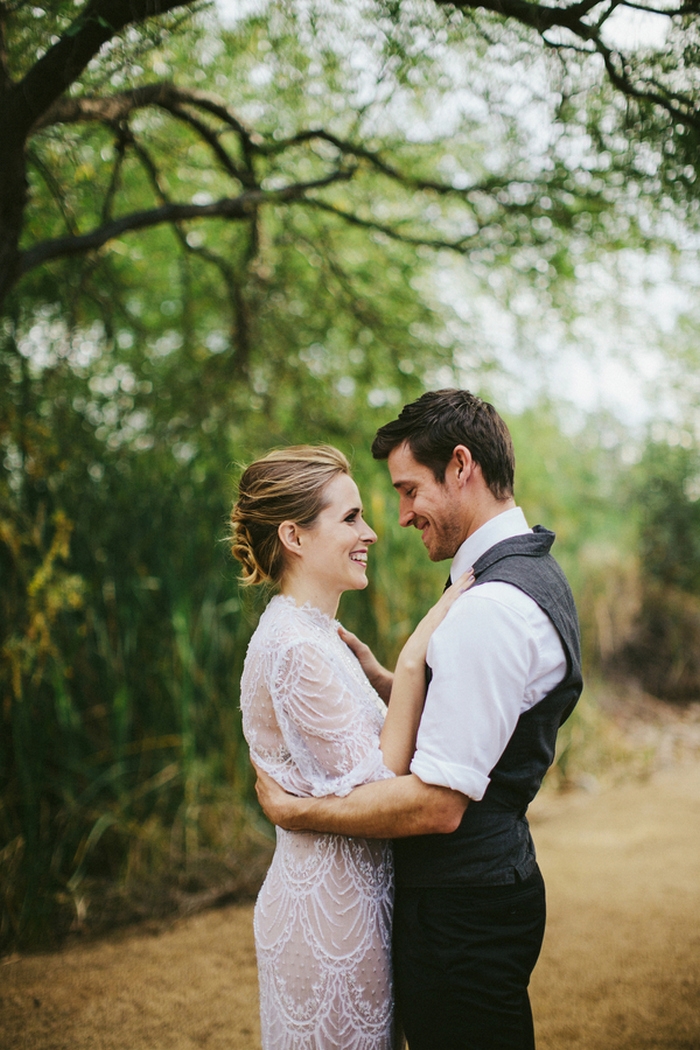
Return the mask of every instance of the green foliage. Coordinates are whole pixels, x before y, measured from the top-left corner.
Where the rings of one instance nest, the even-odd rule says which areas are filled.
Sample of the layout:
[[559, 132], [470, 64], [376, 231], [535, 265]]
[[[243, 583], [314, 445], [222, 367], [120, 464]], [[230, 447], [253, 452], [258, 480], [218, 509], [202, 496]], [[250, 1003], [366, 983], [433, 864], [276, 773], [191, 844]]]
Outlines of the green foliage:
[[[131, 29], [105, 47], [70, 91], [71, 99], [101, 98], [160, 80], [216, 96], [247, 132], [199, 111], [148, 106], [113, 119], [46, 124], [33, 136], [29, 157], [30, 200], [23, 245], [89, 232], [107, 221], [173, 200], [205, 204], [258, 189], [265, 201], [237, 221], [193, 219], [116, 236], [94, 251], [54, 260], [27, 271], [12, 295], [0, 332], [0, 611], [0, 937], [4, 944], [39, 944], [94, 919], [100, 903], [117, 889], [123, 913], [136, 915], [149, 882], [169, 883], [168, 905], [238, 871], [261, 839], [238, 709], [238, 683], [247, 642], [267, 596], [239, 590], [223, 538], [239, 466], [276, 444], [331, 441], [350, 455], [378, 543], [370, 555], [370, 587], [344, 597], [340, 615], [388, 664], [442, 585], [446, 567], [428, 563], [417, 531], [399, 529], [387, 470], [367, 452], [376, 427], [426, 388], [461, 383], [468, 350], [471, 386], [483, 393], [496, 368], [491, 353], [440, 303], [439, 286], [447, 269], [429, 247], [449, 244], [465, 257], [471, 287], [499, 287], [506, 305], [526, 286], [531, 300], [572, 316], [568, 293], [578, 265], [607, 245], [644, 243], [632, 214], [618, 221], [603, 164], [590, 163], [585, 172], [549, 143], [527, 155], [528, 134], [509, 93], [531, 56], [526, 38], [494, 20], [440, 14], [423, 4], [369, 18], [346, 6], [272, 5], [222, 31], [206, 12], [182, 25], [179, 14]], [[638, 510], [621, 508], [619, 443], [607, 419], [569, 438], [554, 406], [544, 403], [509, 418], [518, 452], [517, 495], [528, 516], [557, 532], [556, 552], [580, 595], [586, 650], [594, 664], [619, 647], [609, 614], [623, 581], [631, 592], [637, 578], [629, 560]], [[50, 34], [63, 32], [82, 8], [58, 3], [39, 10], [19, 4], [10, 33], [14, 73], [24, 73]], [[649, 543], [660, 521], [675, 542], [692, 541], [695, 516], [688, 497], [671, 526], [662, 509], [674, 491], [661, 471]], [[280, 189], [331, 173], [344, 176], [290, 204]], [[448, 126], [434, 126], [438, 100], [462, 99]], [[678, 465], [676, 487], [690, 478]]]
[[607, 656], [607, 666], [637, 678], [650, 694], [672, 700], [683, 701], [696, 699], [700, 690], [700, 489], [700, 457], [697, 446], [687, 430], [673, 433], [674, 441], [649, 439], [642, 457], [628, 484], [627, 501], [639, 520], [638, 551], [640, 570], [635, 607], [625, 637]]
[[700, 596], [700, 452], [687, 434], [682, 444], [671, 445], [664, 441], [652, 441], [648, 443], [634, 478], [632, 498], [639, 504], [641, 513], [640, 552], [646, 574], [662, 585]]

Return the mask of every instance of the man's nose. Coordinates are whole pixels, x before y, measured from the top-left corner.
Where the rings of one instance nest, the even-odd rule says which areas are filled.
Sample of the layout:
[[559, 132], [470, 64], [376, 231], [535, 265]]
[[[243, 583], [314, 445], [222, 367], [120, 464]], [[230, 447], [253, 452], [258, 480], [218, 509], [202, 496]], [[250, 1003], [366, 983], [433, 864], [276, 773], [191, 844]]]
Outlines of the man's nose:
[[407, 527], [411, 525], [414, 519], [414, 513], [411, 507], [400, 502], [399, 507], [399, 523], [401, 527]]

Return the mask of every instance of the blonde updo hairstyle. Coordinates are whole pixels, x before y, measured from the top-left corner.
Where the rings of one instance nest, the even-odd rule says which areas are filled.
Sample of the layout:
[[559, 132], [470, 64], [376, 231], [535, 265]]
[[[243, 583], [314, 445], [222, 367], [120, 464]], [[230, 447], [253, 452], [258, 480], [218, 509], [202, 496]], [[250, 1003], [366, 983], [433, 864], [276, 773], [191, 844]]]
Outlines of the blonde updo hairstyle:
[[232, 555], [242, 563], [242, 584], [280, 583], [285, 567], [284, 550], [278, 534], [279, 526], [285, 521], [291, 521], [302, 527], [310, 527], [327, 504], [324, 491], [331, 480], [339, 474], [350, 474], [350, 467], [345, 455], [335, 448], [327, 445], [316, 446], [300, 445], [272, 451], [246, 468], [240, 479], [238, 497], [231, 514]]

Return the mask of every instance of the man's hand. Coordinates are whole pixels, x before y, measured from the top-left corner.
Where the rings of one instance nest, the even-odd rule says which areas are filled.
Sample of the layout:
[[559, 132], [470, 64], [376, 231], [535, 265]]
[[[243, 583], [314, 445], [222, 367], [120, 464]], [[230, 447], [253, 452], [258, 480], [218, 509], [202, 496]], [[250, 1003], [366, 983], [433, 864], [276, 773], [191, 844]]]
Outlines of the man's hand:
[[275, 825], [290, 830], [299, 830], [294, 825], [294, 817], [297, 809], [302, 800], [288, 793], [271, 777], [252, 761], [257, 777], [255, 788], [259, 803], [267, 818]]
[[338, 633], [340, 637], [356, 656], [364, 672], [370, 683], [387, 705], [391, 694], [393, 679], [393, 674], [381, 665], [368, 646], [350, 631], [341, 626]]

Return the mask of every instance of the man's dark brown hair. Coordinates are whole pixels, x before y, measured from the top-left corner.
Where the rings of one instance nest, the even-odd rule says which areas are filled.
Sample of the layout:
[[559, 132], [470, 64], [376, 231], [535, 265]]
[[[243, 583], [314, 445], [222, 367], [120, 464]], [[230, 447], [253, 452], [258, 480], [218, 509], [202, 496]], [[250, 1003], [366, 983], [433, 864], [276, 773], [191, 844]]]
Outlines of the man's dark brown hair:
[[439, 484], [444, 481], [446, 468], [457, 445], [464, 445], [469, 449], [475, 462], [479, 464], [485, 481], [496, 499], [505, 500], [513, 495], [515, 461], [512, 441], [507, 426], [491, 404], [465, 390], [444, 389], [426, 393], [403, 408], [398, 418], [380, 427], [373, 442], [371, 450], [375, 459], [386, 459], [395, 447], [407, 443], [416, 461], [430, 468]]

